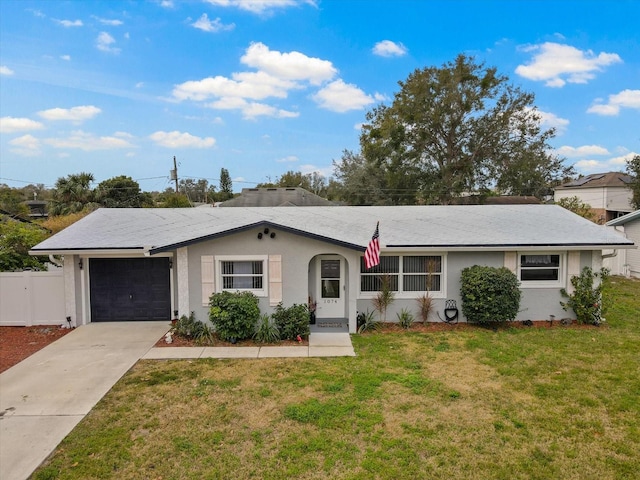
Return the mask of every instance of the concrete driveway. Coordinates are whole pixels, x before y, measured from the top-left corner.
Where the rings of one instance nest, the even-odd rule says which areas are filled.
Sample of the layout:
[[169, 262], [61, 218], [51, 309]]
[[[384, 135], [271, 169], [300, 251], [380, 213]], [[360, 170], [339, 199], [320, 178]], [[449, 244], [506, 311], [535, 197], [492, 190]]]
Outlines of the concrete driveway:
[[25, 480], [109, 390], [169, 329], [169, 322], [122, 322], [118, 323], [95, 323], [80, 327], [11, 368], [0, 374], [0, 480]]

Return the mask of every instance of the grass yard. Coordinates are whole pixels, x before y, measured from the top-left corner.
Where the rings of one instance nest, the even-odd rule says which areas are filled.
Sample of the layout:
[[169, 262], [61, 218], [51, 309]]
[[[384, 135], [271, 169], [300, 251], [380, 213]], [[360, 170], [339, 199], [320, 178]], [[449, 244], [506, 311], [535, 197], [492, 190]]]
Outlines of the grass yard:
[[165, 361], [140, 361], [103, 399], [83, 422], [64, 440], [47, 463], [34, 474], [35, 479], [345, 479], [551, 479], [640, 479], [640, 281], [612, 278], [607, 293], [610, 303], [606, 328], [509, 328], [495, 332], [484, 329], [420, 333], [373, 334], [353, 337], [357, 358]]

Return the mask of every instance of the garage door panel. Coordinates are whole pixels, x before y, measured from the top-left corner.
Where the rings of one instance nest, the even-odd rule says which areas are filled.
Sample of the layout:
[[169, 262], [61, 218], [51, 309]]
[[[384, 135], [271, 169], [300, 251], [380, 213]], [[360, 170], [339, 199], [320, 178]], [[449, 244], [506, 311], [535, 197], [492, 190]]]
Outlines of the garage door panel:
[[169, 320], [171, 303], [170, 298], [170, 271], [168, 258], [133, 258], [129, 259], [90, 259], [90, 288], [92, 321], [161, 320]]

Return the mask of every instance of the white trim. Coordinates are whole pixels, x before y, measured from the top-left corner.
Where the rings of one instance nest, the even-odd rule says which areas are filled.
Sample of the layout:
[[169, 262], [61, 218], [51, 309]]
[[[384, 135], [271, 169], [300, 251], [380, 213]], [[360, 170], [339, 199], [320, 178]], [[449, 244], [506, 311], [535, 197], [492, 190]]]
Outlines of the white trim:
[[[517, 254], [517, 276], [521, 289], [534, 288], [564, 288], [566, 284], [567, 260], [567, 252], [555, 250], [556, 251], [519, 251]], [[521, 255], [559, 255], [558, 280], [549, 280], [523, 281], [521, 278]]]
[[189, 282], [188, 247], [182, 247], [177, 249], [176, 261], [177, 265], [178, 300], [178, 315], [180, 316], [184, 315], [189, 316], [191, 311], [190, 307], [189, 290]]
[[[269, 259], [267, 255], [215, 255], [216, 287], [216, 292], [229, 291], [235, 292], [238, 291], [246, 291], [251, 292], [258, 297], [267, 297], [269, 290]], [[262, 261], [263, 265], [263, 271], [262, 275], [263, 279], [262, 283], [263, 287], [262, 289], [223, 289], [223, 279], [221, 261]]]
[[[402, 269], [403, 265], [402, 256], [437, 256], [441, 257], [440, 287], [440, 291], [428, 291], [429, 295], [433, 298], [447, 298], [447, 252], [437, 251], [430, 251], [425, 254], [425, 250], [413, 251], [401, 250], [403, 251], [385, 252], [381, 253], [381, 256], [400, 256], [399, 262], [398, 283], [398, 288], [402, 289]], [[357, 272], [358, 276], [358, 299], [372, 299], [376, 297], [377, 292], [361, 291], [361, 279], [360, 262], [361, 254], [358, 259], [358, 268]], [[399, 290], [394, 292], [396, 299], [413, 299], [427, 292], [413, 291], [405, 291]]]

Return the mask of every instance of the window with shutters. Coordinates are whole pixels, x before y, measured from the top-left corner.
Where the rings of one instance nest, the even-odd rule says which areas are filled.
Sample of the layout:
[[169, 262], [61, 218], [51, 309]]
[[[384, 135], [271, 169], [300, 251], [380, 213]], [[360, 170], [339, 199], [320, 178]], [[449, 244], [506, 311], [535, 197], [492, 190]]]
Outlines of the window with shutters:
[[218, 290], [223, 291], [250, 291], [259, 296], [265, 296], [267, 291], [267, 257], [260, 256], [256, 257], [239, 256], [237, 257], [217, 256]]

